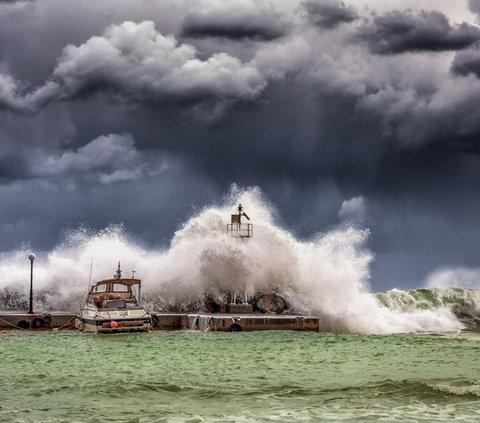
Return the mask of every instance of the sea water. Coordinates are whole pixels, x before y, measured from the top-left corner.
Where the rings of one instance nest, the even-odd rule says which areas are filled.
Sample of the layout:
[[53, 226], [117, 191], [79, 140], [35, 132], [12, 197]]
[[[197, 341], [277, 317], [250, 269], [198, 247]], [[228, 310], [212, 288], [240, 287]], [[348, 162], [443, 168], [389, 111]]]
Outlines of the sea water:
[[290, 332], [286, 331], [243, 333], [159, 332], [147, 334], [90, 335], [73, 332], [37, 333], [12, 331], [0, 336], [0, 422], [244, 422], [413, 421], [480, 421], [480, 333], [467, 332], [373, 335]]

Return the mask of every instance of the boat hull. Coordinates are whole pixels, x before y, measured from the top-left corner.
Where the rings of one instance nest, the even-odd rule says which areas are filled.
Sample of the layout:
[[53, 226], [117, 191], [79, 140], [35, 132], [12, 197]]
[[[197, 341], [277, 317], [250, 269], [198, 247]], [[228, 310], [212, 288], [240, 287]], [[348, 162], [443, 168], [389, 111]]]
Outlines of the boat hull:
[[148, 332], [152, 330], [151, 318], [140, 320], [136, 319], [134, 320], [130, 319], [106, 320], [94, 320], [77, 317], [76, 324], [77, 329], [86, 333], [112, 333], [135, 332]]
[[104, 313], [95, 313], [92, 317], [92, 313], [87, 311], [86, 313], [80, 313], [76, 318], [75, 325], [78, 330], [88, 333], [113, 333], [136, 332], [148, 332], [152, 330], [152, 320], [149, 313], [142, 313], [142, 315], [132, 316], [123, 316], [119, 315], [115, 316], [109, 316], [114, 313], [110, 312], [108, 318], [100, 315]]

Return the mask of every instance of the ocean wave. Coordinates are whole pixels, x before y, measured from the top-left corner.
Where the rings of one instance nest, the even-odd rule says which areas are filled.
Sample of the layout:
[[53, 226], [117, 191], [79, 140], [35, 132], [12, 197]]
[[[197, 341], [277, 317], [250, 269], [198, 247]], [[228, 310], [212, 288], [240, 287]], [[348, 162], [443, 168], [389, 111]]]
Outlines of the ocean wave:
[[[454, 314], [456, 309], [470, 311], [470, 303], [461, 304], [458, 296], [454, 306], [436, 300], [429, 290], [401, 294], [392, 292], [375, 296], [369, 290], [370, 266], [374, 256], [367, 246], [369, 233], [367, 229], [345, 223], [325, 233], [319, 233], [307, 241], [297, 239], [288, 231], [278, 225], [275, 212], [257, 188], [243, 189], [234, 186], [223, 203], [204, 208], [185, 222], [172, 239], [169, 247], [164, 249], [146, 248], [130, 238], [122, 226], [112, 226], [97, 232], [82, 228], [67, 233], [61, 243], [48, 252], [38, 255], [34, 270], [35, 309], [74, 311], [86, 295], [92, 258], [94, 280], [110, 278], [119, 260], [126, 275], [133, 271], [143, 280], [142, 291], [143, 300], [150, 308], [160, 311], [199, 311], [207, 299], [222, 304], [234, 295], [250, 300], [259, 292], [273, 292], [282, 296], [289, 305], [289, 312], [320, 316], [323, 330], [363, 333], [385, 333], [423, 331], [453, 331], [466, 327]], [[26, 248], [0, 255], [0, 308], [4, 310], [26, 309], [29, 280], [29, 266]], [[254, 237], [244, 242], [227, 235], [226, 226], [238, 200], [246, 206], [254, 224]]]

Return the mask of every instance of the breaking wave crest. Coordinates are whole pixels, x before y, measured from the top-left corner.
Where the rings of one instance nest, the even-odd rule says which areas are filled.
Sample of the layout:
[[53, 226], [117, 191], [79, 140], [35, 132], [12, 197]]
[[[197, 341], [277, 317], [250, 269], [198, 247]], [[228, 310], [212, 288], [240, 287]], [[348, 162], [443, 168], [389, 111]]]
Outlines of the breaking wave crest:
[[[186, 222], [175, 234], [169, 247], [164, 249], [148, 249], [130, 239], [122, 226], [111, 226], [99, 232], [92, 232], [84, 228], [68, 233], [60, 244], [46, 254], [39, 254], [35, 266], [35, 293], [36, 307], [52, 310], [75, 310], [86, 294], [88, 286], [91, 260], [93, 259], [93, 280], [111, 277], [119, 260], [126, 275], [135, 270], [143, 282], [143, 300], [156, 310], [198, 310], [207, 297], [221, 303], [233, 291], [251, 296], [260, 291], [275, 292], [286, 298], [292, 312], [319, 315], [322, 319], [322, 327], [327, 330], [367, 333], [385, 333], [427, 330], [436, 331], [458, 330], [464, 327], [452, 311], [449, 304], [432, 302], [428, 307], [402, 307], [392, 293], [377, 297], [369, 293], [370, 264], [374, 256], [366, 246], [368, 230], [345, 224], [329, 232], [318, 234], [309, 241], [300, 241], [286, 230], [278, 226], [271, 206], [265, 202], [258, 188], [241, 190], [234, 186], [223, 204], [207, 207]], [[0, 255], [0, 307], [4, 309], [26, 308], [29, 274], [27, 248]], [[237, 200], [244, 204], [254, 224], [254, 235], [252, 239], [241, 241], [226, 235], [226, 226]]]
[[396, 289], [383, 293], [377, 294], [378, 300], [387, 307], [392, 310], [402, 312], [420, 312], [423, 310], [428, 310], [439, 309], [447, 307], [458, 317], [462, 318], [463, 320], [476, 319], [480, 316], [480, 290], [476, 289], [458, 288], [430, 288], [426, 289], [419, 289], [407, 291], [396, 290]]

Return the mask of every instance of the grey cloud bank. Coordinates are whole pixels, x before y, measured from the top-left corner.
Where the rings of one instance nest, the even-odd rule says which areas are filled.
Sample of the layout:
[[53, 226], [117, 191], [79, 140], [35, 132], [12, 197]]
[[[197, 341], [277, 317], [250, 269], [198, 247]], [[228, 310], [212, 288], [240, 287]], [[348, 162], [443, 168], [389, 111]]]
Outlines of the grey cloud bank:
[[349, 23], [357, 19], [359, 16], [352, 6], [346, 6], [343, 2], [335, 0], [307, 0], [302, 3], [302, 6], [307, 14], [307, 19], [313, 24], [321, 28], [325, 28], [329, 29], [337, 26], [342, 23]]
[[196, 50], [192, 45], [178, 44], [173, 36], [164, 36], [157, 32], [152, 21], [137, 23], [126, 21], [119, 25], [109, 26], [102, 36], [93, 36], [80, 46], [67, 45], [64, 49], [50, 80], [29, 94], [20, 96], [18, 86], [10, 75], [1, 75], [0, 84], [0, 97], [4, 107], [17, 111], [36, 111], [54, 101], [69, 100], [93, 94], [97, 91], [112, 91], [134, 99], [146, 101], [192, 100], [221, 97], [227, 99], [255, 96], [263, 87], [263, 79], [257, 70], [224, 53], [218, 53], [203, 61], [198, 59]]
[[139, 155], [134, 146], [134, 141], [130, 134], [117, 135], [111, 134], [107, 136], [101, 136], [75, 151], [65, 151], [59, 157], [49, 156], [43, 158], [39, 155], [32, 160], [31, 167], [32, 177], [44, 179], [55, 178], [71, 178], [75, 180], [82, 178], [92, 178], [106, 184], [122, 181], [137, 180], [141, 178], [143, 167], [139, 159]]
[[360, 38], [366, 42], [372, 52], [380, 54], [393, 54], [411, 51], [432, 51], [459, 50], [470, 46], [480, 40], [480, 28], [465, 23], [455, 26], [451, 25], [447, 16], [437, 11], [423, 11], [418, 14], [408, 11], [395, 11], [385, 15], [377, 16], [369, 23], [362, 27], [359, 33]]
[[253, 39], [262, 40], [272, 40], [285, 34], [288, 25], [275, 10], [273, 4], [265, 1], [255, 0], [234, 1], [228, 0], [223, 2], [213, 1], [199, 1], [192, 4], [187, 11], [182, 23], [181, 34], [187, 37], [220, 37], [235, 40]]
[[301, 2], [233, 1], [174, 2], [87, 1], [81, 9], [69, 3], [48, 0], [0, 4], [0, 250], [7, 251], [29, 241], [34, 249], [50, 249], [65, 229], [84, 224], [96, 229], [122, 221], [131, 235], [150, 245], [166, 244], [185, 218], [206, 204], [219, 200], [233, 183], [258, 186], [277, 209], [282, 222], [298, 236], [308, 238], [350, 219], [371, 229], [370, 247], [376, 255], [372, 276], [373, 289], [418, 287], [429, 273], [440, 266], [479, 267], [478, 190], [479, 177], [480, 93], [478, 46], [480, 31], [474, 14], [479, 10], [475, 1], [455, 3], [456, 12], [473, 17], [464, 23], [450, 16], [453, 3], [439, 1], [434, 11], [429, 1], [419, 10], [405, 10], [404, 2], [391, 2], [389, 11], [381, 9], [378, 2], [311, 0]]

